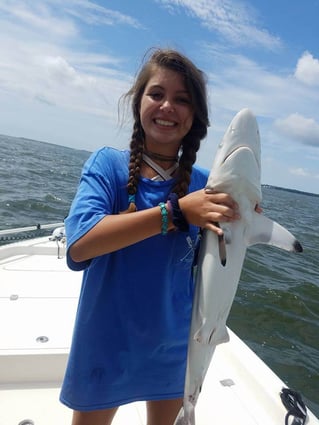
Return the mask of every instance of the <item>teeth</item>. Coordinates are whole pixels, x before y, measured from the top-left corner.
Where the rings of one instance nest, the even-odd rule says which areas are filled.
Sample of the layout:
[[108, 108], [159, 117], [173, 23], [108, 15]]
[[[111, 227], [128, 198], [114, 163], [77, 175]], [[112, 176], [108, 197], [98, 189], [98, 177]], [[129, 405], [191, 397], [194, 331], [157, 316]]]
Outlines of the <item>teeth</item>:
[[157, 119], [154, 121], [158, 124], [165, 126], [167, 126], [171, 127], [175, 125], [175, 123], [170, 121], [160, 120], [162, 119]]

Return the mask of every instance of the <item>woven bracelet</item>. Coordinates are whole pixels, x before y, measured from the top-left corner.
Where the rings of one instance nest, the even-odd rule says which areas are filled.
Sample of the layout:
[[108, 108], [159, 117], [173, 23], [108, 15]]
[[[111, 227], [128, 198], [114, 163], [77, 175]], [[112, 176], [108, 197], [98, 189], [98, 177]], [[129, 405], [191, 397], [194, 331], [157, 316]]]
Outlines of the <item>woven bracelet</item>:
[[168, 201], [170, 201], [172, 209], [172, 220], [175, 227], [180, 231], [185, 232], [189, 231], [189, 225], [182, 212], [179, 205], [177, 193], [170, 193], [168, 197]]
[[161, 227], [161, 233], [162, 235], [166, 235], [168, 231], [168, 211], [166, 207], [165, 203], [161, 202], [157, 205], [160, 207], [161, 213], [162, 222]]

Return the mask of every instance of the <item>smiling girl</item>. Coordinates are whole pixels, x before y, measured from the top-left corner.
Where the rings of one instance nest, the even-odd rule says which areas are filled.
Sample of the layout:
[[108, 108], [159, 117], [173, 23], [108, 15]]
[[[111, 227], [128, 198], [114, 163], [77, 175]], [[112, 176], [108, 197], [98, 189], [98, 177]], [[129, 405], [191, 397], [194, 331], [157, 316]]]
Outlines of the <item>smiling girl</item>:
[[84, 166], [78, 190], [65, 223], [68, 243], [67, 258], [69, 267], [74, 270], [84, 270], [82, 286], [69, 360], [61, 393], [61, 401], [74, 410], [72, 425], [110, 425], [119, 405], [139, 400], [146, 400], [148, 425], [172, 425], [182, 404], [186, 363], [188, 334], [190, 325], [193, 291], [192, 267], [200, 227], [219, 233], [216, 223], [238, 219], [236, 205], [229, 195], [222, 193], [204, 193], [208, 172], [194, 165], [200, 142], [206, 135], [209, 124], [205, 80], [202, 72], [187, 58], [177, 51], [160, 49], [154, 52], [143, 66], [126, 98], [131, 100], [134, 121], [130, 149], [122, 151], [105, 147], [94, 153]]

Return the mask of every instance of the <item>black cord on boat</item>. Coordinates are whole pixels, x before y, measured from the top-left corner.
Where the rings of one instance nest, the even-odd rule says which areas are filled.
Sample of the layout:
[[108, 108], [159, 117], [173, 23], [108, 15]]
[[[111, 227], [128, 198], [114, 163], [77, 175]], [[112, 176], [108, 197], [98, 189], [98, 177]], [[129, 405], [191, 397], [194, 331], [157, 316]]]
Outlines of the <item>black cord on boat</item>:
[[60, 223], [44, 224], [42, 226], [39, 222], [38, 224], [32, 226], [10, 229], [0, 230], [0, 245], [7, 244], [13, 242], [20, 241], [33, 238], [47, 235], [49, 231], [54, 228], [58, 228], [64, 224]]
[[25, 234], [23, 235], [18, 235], [4, 236], [0, 236], [0, 242], [12, 242], [24, 240], [34, 238], [34, 234]]
[[294, 418], [292, 425], [303, 425], [306, 423], [307, 413], [307, 409], [302, 399], [301, 394], [291, 389], [286, 388], [282, 388], [280, 395], [282, 402], [287, 410], [287, 413], [285, 417], [285, 425], [288, 425], [289, 416], [293, 416]]

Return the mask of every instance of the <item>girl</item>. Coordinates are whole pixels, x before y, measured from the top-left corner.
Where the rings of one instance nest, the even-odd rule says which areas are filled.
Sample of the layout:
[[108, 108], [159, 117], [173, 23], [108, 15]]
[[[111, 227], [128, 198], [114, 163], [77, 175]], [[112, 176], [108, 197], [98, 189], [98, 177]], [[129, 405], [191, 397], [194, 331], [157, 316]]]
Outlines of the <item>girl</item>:
[[129, 152], [105, 147], [94, 153], [85, 165], [78, 190], [65, 223], [68, 243], [67, 258], [69, 267], [74, 270], [84, 270], [83, 280], [70, 355], [61, 393], [61, 401], [74, 410], [72, 425], [110, 425], [119, 405], [139, 400], [146, 400], [148, 425], [172, 425], [182, 404], [193, 291], [192, 267], [200, 227], [219, 233], [218, 222], [238, 219], [237, 206], [228, 194], [220, 193], [204, 193], [208, 172], [194, 165], [201, 140], [206, 136], [208, 124], [208, 111], [204, 76], [189, 59], [176, 51], [159, 49], [154, 52], [143, 66], [127, 96], [131, 100], [134, 122]]

